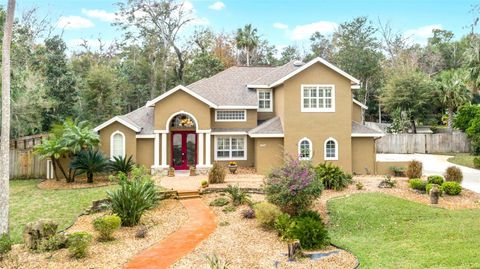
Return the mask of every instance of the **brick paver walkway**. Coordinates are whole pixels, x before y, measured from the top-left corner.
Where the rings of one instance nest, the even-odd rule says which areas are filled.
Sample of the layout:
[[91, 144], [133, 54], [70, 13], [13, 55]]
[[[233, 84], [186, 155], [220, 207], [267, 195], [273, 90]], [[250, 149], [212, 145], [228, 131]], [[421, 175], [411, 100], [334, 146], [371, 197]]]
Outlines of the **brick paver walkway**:
[[125, 268], [130, 269], [148, 269], [153, 268], [158, 269], [167, 268], [179, 259], [193, 250], [198, 244], [209, 236], [216, 228], [216, 222], [214, 213], [203, 203], [201, 199], [180, 200], [188, 212], [189, 217], [188, 221], [175, 232], [154, 246], [148, 249], [136, 256], [127, 264]]

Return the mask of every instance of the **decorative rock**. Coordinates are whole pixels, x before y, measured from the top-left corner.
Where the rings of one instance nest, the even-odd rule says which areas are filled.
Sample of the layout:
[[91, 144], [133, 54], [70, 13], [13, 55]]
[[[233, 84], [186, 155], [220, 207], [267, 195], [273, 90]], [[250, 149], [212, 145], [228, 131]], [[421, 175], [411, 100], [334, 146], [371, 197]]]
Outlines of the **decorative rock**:
[[39, 221], [29, 223], [26, 225], [23, 233], [23, 237], [25, 245], [28, 249], [36, 250], [44, 239], [47, 239], [55, 235], [58, 227], [57, 223], [51, 220], [37, 220]]
[[92, 202], [92, 206], [88, 209], [86, 211], [87, 214], [102, 212], [108, 210], [110, 207], [110, 201], [107, 197], [106, 199], [97, 200]]
[[431, 204], [438, 204], [439, 198], [439, 197], [441, 194], [441, 192], [438, 185], [434, 184], [430, 190], [430, 198]]
[[137, 238], [145, 238], [147, 235], [148, 229], [145, 225], [141, 225], [137, 230], [135, 236]]

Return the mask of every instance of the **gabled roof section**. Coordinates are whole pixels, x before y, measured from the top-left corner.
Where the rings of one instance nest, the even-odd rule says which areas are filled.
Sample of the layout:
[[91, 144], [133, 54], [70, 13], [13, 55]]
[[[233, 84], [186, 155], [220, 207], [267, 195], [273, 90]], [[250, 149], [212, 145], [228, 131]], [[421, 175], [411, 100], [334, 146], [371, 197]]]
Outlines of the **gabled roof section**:
[[216, 108], [217, 106], [215, 103], [204, 97], [198, 93], [182, 85], [179, 85], [174, 88], [162, 94], [154, 99], [147, 102], [146, 106], [150, 107], [155, 105], [158, 102], [175, 93], [180, 90], [185, 92], [213, 108]]
[[281, 121], [279, 117], [275, 117], [273, 118], [268, 120], [259, 125], [255, 128], [249, 131], [249, 133], [248, 133], [250, 137], [284, 137], [283, 127]]
[[354, 122], [352, 122], [352, 137], [382, 137], [385, 135], [384, 133], [374, 129], [358, 123]]
[[357, 104], [357, 105], [366, 110], [368, 109], [368, 106], [367, 106], [359, 101], [353, 98], [353, 103]]
[[123, 125], [131, 129], [136, 132], [140, 132], [141, 131], [141, 127], [139, 126], [127, 119], [122, 118], [122, 116], [116, 116], [107, 121], [94, 128], [94, 131], [97, 132], [106, 127], [110, 125], [115, 122], [118, 122]]
[[272, 88], [281, 84], [290, 78], [308, 68], [316, 63], [321, 63], [343, 76], [350, 80], [353, 87], [356, 87], [356, 85], [360, 84], [360, 81], [344, 71], [320, 57], [318, 57], [313, 59], [307, 63], [301, 64], [295, 61], [290, 62], [274, 71], [258, 79], [253, 81], [246, 86], [249, 88]]

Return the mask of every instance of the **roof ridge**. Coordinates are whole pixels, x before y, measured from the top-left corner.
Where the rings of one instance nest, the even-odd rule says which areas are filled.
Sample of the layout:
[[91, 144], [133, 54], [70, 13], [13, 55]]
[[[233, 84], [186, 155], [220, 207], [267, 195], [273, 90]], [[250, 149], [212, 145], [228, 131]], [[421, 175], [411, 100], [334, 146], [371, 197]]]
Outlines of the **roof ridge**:
[[276, 68], [270, 72], [263, 75], [248, 84], [255, 85], [255, 82], [258, 81], [267, 76], [270, 75], [275, 72], [278, 72], [278, 70], [281, 70], [285, 68], [290, 64], [292, 63], [292, 64], [297, 60], [292, 60], [288, 62], [281, 66], [274, 67]]

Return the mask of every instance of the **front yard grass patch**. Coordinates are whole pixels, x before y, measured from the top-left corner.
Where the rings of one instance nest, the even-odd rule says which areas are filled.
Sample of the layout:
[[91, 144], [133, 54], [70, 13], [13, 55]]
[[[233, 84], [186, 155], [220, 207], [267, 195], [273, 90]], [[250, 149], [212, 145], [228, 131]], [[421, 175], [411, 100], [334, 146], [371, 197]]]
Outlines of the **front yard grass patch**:
[[477, 169], [479, 169], [474, 167], [474, 158], [479, 156], [475, 156], [468, 153], [455, 153], [453, 157], [448, 158], [447, 161], [458, 165], [466, 166], [472, 168]]
[[360, 260], [361, 268], [480, 268], [480, 263], [478, 256], [478, 243], [480, 239], [480, 209], [449, 210], [433, 207], [380, 193], [364, 193], [330, 200], [327, 204], [330, 214], [331, 227], [330, 234], [332, 242], [353, 252]]
[[38, 180], [10, 180], [10, 230], [12, 241], [16, 243], [22, 243], [22, 233], [26, 223], [42, 219], [50, 219], [56, 221], [59, 225], [59, 230], [66, 228], [74, 222], [77, 216], [90, 206], [92, 201], [102, 199], [106, 197], [106, 191], [118, 187], [116, 186], [111, 186], [92, 188], [61, 190], [45, 190], [37, 188]]

